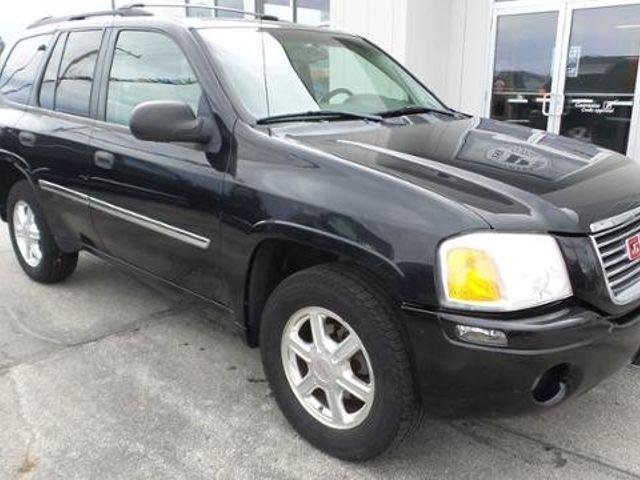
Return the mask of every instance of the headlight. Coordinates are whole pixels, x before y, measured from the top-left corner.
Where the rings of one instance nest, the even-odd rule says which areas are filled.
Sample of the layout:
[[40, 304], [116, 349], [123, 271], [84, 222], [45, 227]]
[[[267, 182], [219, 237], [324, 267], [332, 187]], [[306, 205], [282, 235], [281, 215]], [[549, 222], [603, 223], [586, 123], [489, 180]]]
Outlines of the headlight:
[[451, 307], [485, 311], [514, 311], [541, 305], [572, 296], [572, 290], [565, 263], [556, 241], [551, 236], [538, 234], [517, 234], [490, 232], [484, 232], [461, 236], [446, 241], [440, 246], [439, 259], [442, 299], [443, 304]]

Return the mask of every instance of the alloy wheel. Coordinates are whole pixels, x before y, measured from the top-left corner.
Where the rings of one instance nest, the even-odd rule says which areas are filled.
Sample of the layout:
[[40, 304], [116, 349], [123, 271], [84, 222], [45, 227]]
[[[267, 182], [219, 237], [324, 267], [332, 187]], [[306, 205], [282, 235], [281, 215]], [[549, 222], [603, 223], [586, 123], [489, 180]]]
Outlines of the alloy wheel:
[[292, 315], [285, 326], [281, 343], [281, 353], [284, 370], [290, 386], [296, 397], [305, 410], [317, 420], [334, 429], [345, 430], [355, 428], [367, 418], [373, 404], [375, 391], [374, 377], [370, 358], [361, 340], [348, 323], [335, 313], [319, 307], [310, 307], [301, 310]]
[[36, 222], [34, 213], [31, 207], [24, 201], [20, 200], [15, 205], [13, 215], [13, 229], [16, 243], [21, 256], [28, 265], [33, 268], [37, 267], [40, 263], [42, 259], [42, 251], [40, 243], [41, 239], [41, 232]]

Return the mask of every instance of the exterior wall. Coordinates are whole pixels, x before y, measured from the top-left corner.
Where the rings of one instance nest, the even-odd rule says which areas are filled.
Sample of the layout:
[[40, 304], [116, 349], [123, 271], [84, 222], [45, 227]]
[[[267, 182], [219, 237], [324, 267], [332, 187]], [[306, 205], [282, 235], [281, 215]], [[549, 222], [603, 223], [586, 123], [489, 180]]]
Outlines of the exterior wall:
[[331, 0], [331, 27], [366, 37], [391, 54], [397, 59], [404, 63], [406, 58], [407, 5], [411, 0]]
[[452, 107], [469, 113], [480, 114], [484, 113], [486, 93], [489, 83], [486, 78], [490, 54], [489, 41], [491, 26], [491, 0], [331, 0], [332, 27], [365, 36], [379, 45], [404, 64], [422, 80], [446, 103]]

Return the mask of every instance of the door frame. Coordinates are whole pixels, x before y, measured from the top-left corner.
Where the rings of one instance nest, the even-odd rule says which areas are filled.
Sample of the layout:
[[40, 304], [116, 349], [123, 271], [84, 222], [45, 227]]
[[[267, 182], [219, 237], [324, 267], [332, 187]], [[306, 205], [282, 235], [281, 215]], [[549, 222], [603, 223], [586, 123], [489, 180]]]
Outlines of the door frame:
[[[493, 2], [491, 16], [491, 30], [489, 38], [489, 61], [487, 66], [484, 110], [485, 116], [490, 117], [494, 70], [495, 65], [499, 16], [520, 15], [532, 13], [558, 12], [558, 23], [556, 33], [556, 45], [552, 61], [552, 83], [547, 132], [559, 134], [564, 106], [566, 79], [566, 70], [568, 59], [574, 12], [579, 10], [631, 5], [640, 5], [640, 0], [517, 0], [508, 2]], [[640, 160], [640, 93], [640, 70], [637, 75], [627, 152], [628, 155]]]

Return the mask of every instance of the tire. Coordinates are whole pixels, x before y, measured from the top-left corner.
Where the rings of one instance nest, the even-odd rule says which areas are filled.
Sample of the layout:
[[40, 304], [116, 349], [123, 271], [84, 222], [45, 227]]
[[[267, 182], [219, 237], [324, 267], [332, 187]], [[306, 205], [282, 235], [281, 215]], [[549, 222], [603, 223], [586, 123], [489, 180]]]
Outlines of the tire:
[[[329, 264], [311, 268], [293, 275], [282, 282], [271, 295], [265, 307], [260, 330], [261, 354], [266, 376], [280, 409], [297, 432], [318, 449], [343, 460], [357, 462], [369, 460], [398, 445], [419, 423], [421, 415], [415, 392], [409, 355], [400, 330], [396, 307], [386, 293], [375, 285], [367, 275], [354, 267], [340, 264]], [[335, 373], [332, 379], [308, 396], [293, 392], [295, 382], [310, 378], [311, 385], [331, 377], [326, 368], [338, 369], [319, 357], [323, 355], [313, 342], [323, 335], [314, 333], [310, 318], [317, 313], [321, 316], [324, 333], [331, 332], [335, 337], [328, 341], [330, 347], [347, 345], [344, 338], [360, 341], [363, 349], [347, 362], [346, 370]], [[357, 366], [359, 385], [364, 385], [372, 400], [364, 403], [344, 389], [337, 411], [342, 412], [334, 416], [329, 392], [341, 388], [335, 384], [346, 378], [352, 378]], [[308, 363], [288, 348], [289, 337], [297, 335], [296, 346], [303, 339], [304, 355], [318, 356]], [[353, 417], [350, 424], [336, 421], [341, 416], [345, 418]], [[344, 414], [349, 405], [355, 412]], [[342, 333], [340, 321], [349, 331]], [[359, 410], [355, 410], [360, 404], [365, 405]]]
[[[70, 276], [76, 268], [78, 260], [78, 253], [64, 253], [58, 248], [45, 220], [43, 213], [32, 187], [27, 181], [20, 181], [13, 186], [9, 193], [7, 204], [7, 218], [12, 246], [17, 259], [24, 272], [32, 279], [40, 283], [51, 284], [61, 282]], [[30, 240], [26, 247], [20, 233], [27, 229], [15, 223], [19, 221], [17, 210], [31, 212], [34, 222], [28, 224], [37, 227], [29, 229]], [[23, 253], [25, 248], [30, 253]], [[34, 249], [28, 246], [34, 244]], [[20, 249], [22, 241], [23, 250]]]

